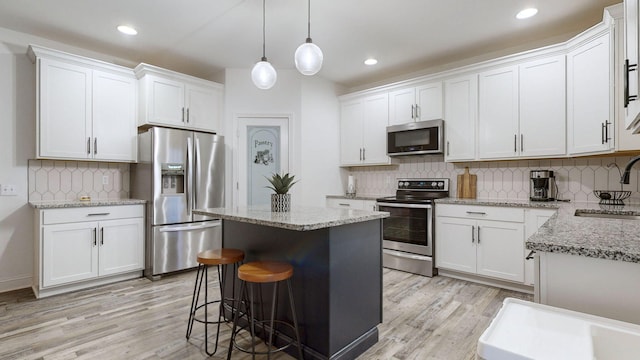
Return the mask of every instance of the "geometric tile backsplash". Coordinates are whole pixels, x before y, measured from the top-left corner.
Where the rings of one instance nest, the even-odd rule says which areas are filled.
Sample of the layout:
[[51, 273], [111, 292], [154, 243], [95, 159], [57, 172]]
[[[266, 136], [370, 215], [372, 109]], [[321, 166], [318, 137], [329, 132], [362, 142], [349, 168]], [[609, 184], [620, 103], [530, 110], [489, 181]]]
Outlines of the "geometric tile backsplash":
[[[466, 165], [471, 173], [477, 175], [477, 199], [529, 199], [529, 178], [531, 169], [553, 170], [558, 188], [557, 194], [558, 199], [568, 199], [572, 201], [598, 201], [592, 190], [621, 190], [620, 174], [617, 168], [611, 164], [615, 164], [622, 170], [632, 156], [589, 157], [558, 159], [524, 160], [454, 163], [445, 163], [442, 155], [401, 157], [394, 159], [394, 166], [350, 167], [348, 174], [354, 176], [358, 195], [387, 196], [395, 194], [396, 178], [450, 178], [450, 197], [457, 197], [457, 175], [462, 174]], [[640, 201], [638, 182], [640, 162], [632, 168], [629, 186], [625, 184], [623, 189], [633, 191], [630, 201], [636, 202]]]
[[29, 201], [54, 200], [77, 200], [82, 196], [89, 196], [93, 199], [124, 199], [129, 198], [129, 183], [130, 165], [125, 163], [88, 162], [76, 161], [28, 160], [28, 179]]

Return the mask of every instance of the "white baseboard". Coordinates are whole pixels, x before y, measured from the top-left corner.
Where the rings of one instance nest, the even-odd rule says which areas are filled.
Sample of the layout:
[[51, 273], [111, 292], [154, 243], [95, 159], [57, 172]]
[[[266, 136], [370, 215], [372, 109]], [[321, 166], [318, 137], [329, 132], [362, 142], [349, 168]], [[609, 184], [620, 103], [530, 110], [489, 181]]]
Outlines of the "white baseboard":
[[32, 275], [26, 275], [18, 277], [12, 279], [8, 279], [0, 280], [0, 293], [21, 289], [27, 288], [31, 287], [32, 283]]

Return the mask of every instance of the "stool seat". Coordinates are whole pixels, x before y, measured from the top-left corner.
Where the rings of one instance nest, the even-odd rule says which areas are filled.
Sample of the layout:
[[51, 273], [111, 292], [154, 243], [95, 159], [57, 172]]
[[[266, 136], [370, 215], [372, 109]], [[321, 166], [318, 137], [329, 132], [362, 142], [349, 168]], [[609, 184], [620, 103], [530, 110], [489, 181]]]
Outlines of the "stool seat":
[[287, 263], [270, 261], [255, 261], [257, 262], [252, 262], [241, 265], [238, 269], [238, 278], [245, 281], [255, 283], [266, 283], [282, 281], [291, 278], [293, 274], [293, 266]]
[[208, 265], [220, 265], [233, 264], [239, 262], [243, 260], [245, 255], [242, 250], [226, 248], [221, 248], [223, 249], [208, 250], [201, 252], [197, 254], [197, 262], [201, 264]]

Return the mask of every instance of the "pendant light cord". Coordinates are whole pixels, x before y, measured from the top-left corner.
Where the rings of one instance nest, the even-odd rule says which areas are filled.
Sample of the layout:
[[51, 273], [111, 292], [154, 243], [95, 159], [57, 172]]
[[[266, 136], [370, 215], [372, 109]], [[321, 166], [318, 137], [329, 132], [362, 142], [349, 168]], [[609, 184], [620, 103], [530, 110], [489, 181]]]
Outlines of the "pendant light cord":
[[308, 39], [310, 39], [310, 0], [308, 0]]
[[267, 0], [263, 0], [263, 30], [262, 28], [263, 36], [263, 54], [262, 61], [267, 61], [266, 56], [266, 50], [265, 42], [266, 44], [265, 29], [266, 29], [265, 24], [265, 11], [266, 7], [265, 2]]

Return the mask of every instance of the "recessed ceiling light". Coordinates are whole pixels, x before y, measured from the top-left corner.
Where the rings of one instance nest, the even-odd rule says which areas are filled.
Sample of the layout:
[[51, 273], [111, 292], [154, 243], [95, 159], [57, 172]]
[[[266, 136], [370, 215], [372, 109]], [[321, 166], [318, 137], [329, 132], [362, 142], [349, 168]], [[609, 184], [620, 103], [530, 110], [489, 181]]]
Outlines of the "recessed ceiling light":
[[528, 8], [521, 10], [516, 16], [517, 19], [524, 19], [529, 18], [537, 14], [538, 13], [538, 9], [534, 8]]
[[364, 61], [365, 66], [366, 65], [370, 65], [368, 66], [374, 65], [378, 63], [378, 60], [374, 58], [369, 58]]
[[129, 35], [137, 35], [137, 30], [134, 28], [130, 26], [124, 25], [119, 25], [116, 29], [122, 33]]

